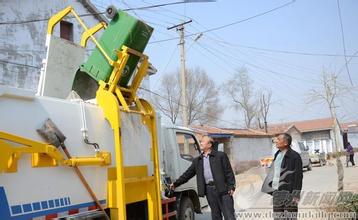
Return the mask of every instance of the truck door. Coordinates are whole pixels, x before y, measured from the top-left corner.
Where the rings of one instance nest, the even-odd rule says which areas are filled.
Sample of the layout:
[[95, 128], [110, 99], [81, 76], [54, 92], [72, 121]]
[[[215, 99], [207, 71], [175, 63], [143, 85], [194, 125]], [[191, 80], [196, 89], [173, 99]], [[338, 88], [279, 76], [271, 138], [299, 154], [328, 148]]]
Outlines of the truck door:
[[[200, 154], [200, 149], [199, 144], [196, 138], [191, 134], [178, 131], [176, 133], [177, 142], [177, 146], [179, 150], [179, 156], [180, 154], [179, 162], [180, 174], [181, 174], [186, 171], [186, 170], [191, 164], [194, 158], [199, 156]], [[196, 176], [195, 176], [185, 184], [181, 186], [180, 185], [181, 190], [194, 190], [197, 192]], [[203, 197], [199, 197], [201, 207], [207, 206], [207, 200]]]

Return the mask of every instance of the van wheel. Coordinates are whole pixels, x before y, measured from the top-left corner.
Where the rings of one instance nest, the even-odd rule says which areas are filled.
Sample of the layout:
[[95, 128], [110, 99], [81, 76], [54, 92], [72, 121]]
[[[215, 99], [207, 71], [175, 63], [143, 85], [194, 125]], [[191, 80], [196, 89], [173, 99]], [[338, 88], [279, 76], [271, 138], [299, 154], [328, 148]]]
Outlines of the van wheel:
[[188, 197], [184, 197], [181, 202], [179, 216], [179, 220], [193, 220], [195, 219], [194, 212], [194, 207], [192, 202], [190, 198]]
[[307, 165], [307, 170], [310, 171], [312, 170], [312, 164], [310, 162], [308, 166]]
[[325, 165], [324, 164], [322, 160], [320, 160], [320, 165], [321, 167]]

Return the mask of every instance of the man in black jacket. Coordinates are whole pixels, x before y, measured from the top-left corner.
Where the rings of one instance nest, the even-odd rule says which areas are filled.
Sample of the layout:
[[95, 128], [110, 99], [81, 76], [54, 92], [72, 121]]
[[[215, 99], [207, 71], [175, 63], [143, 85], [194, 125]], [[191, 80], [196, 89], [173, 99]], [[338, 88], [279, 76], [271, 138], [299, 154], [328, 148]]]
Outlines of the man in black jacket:
[[212, 138], [208, 136], [204, 136], [201, 140], [200, 147], [202, 154], [194, 159], [190, 167], [173, 183], [169, 186], [173, 189], [185, 183], [196, 175], [197, 177], [197, 183], [198, 195], [202, 197], [206, 195], [211, 211], [212, 220], [222, 220], [222, 213], [226, 220], [235, 220], [235, 213], [233, 199], [233, 194], [235, 190], [235, 177], [227, 155], [223, 152], [216, 151], [212, 149], [214, 143]]
[[275, 154], [271, 169], [264, 182], [262, 187], [262, 191], [271, 194], [273, 197], [273, 210], [275, 219], [296, 219], [298, 208], [298, 204], [302, 187], [303, 172], [302, 169], [302, 161], [299, 154], [291, 148], [292, 137], [288, 133], [283, 133], [275, 136], [275, 143], [278, 150]]

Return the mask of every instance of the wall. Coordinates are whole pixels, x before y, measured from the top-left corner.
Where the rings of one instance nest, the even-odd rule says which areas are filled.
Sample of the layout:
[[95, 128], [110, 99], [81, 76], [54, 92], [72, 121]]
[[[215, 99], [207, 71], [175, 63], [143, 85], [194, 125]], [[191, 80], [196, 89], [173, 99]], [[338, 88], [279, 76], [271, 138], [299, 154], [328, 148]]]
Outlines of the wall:
[[267, 137], [260, 138], [260, 137], [245, 138], [243, 137], [235, 137], [234, 139], [233, 137], [232, 145], [231, 154], [234, 161], [239, 162], [246, 161], [259, 160], [263, 157], [272, 155], [272, 145], [271, 138]]
[[295, 128], [297, 127], [292, 127], [287, 131], [285, 132], [289, 134], [290, 134], [292, 138], [292, 140], [294, 140], [298, 141], [302, 139], [302, 134]]
[[353, 147], [358, 148], [358, 126], [354, 126], [356, 127], [349, 127], [348, 130], [348, 140], [351, 144]]
[[320, 131], [304, 132], [302, 135], [303, 139], [307, 140], [322, 139], [329, 139], [331, 138], [330, 134], [330, 130], [326, 130], [324, 131]]
[[[334, 135], [333, 129], [329, 130], [319, 131], [304, 132], [302, 133], [302, 137], [305, 145], [309, 147], [310, 152], [313, 153], [315, 149], [319, 149], [321, 153], [322, 152], [326, 152], [326, 153], [330, 152], [334, 152], [334, 148], [335, 144], [332, 138]], [[340, 128], [337, 123], [334, 129], [336, 130], [338, 147], [338, 151], [342, 151], [343, 149], [343, 140], [342, 135], [340, 131]]]
[[[33, 22], [18, 24], [12, 24], [0, 25], [0, 84], [3, 84], [36, 91], [39, 78], [39, 74], [42, 61], [46, 55], [45, 43], [47, 30], [47, 20], [43, 21]], [[37, 19], [48, 18], [71, 4], [78, 14], [86, 14], [90, 12], [78, 1], [70, 0], [53, 0], [49, 1], [35, 0], [13, 0], [11, 1], [1, 1], [0, 14], [0, 19], [2, 22], [21, 21], [25, 21]], [[79, 43], [83, 29], [74, 18], [69, 18], [65, 20], [73, 23], [73, 27], [74, 31], [73, 36], [75, 42]], [[91, 27], [99, 22], [97, 19], [91, 16], [82, 17], [87, 26]], [[54, 31], [54, 36], [59, 36], [59, 25], [57, 25]], [[88, 49], [93, 48], [93, 44], [90, 41]], [[21, 64], [21, 65], [6, 63], [3, 61]]]

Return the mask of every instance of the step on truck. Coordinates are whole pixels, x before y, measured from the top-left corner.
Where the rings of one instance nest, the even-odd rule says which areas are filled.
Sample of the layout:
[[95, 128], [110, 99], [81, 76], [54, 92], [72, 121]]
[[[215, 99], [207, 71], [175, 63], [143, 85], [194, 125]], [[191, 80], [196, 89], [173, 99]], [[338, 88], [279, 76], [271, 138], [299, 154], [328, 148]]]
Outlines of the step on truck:
[[[167, 184], [179, 177], [189, 166], [193, 157], [199, 154], [198, 142], [191, 130], [186, 128], [162, 126], [153, 106], [145, 99], [138, 97], [137, 92], [142, 81], [151, 68], [148, 58], [143, 52], [154, 29], [122, 11], [118, 11], [113, 7], [107, 8], [107, 16], [111, 19], [109, 23], [100, 23], [92, 27], [88, 27], [70, 5], [49, 19], [46, 40], [47, 53], [41, 73], [37, 93], [0, 85], [0, 220], [57, 219], [109, 219], [113, 220], [134, 219], [194, 219], [194, 212], [200, 213], [206, 202], [197, 196], [195, 179], [177, 188], [175, 192], [165, 191]], [[79, 45], [54, 36], [55, 26], [68, 15], [75, 17], [84, 30]], [[85, 60], [88, 39], [96, 45]], [[103, 31], [98, 41], [94, 36], [99, 30]]]

